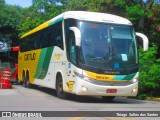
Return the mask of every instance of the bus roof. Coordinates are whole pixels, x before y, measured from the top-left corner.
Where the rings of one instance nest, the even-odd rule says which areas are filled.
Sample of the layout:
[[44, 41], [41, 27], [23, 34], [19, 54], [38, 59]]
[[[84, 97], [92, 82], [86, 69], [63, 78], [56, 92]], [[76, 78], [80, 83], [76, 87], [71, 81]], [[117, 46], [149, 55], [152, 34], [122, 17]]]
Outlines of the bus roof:
[[102, 13], [95, 12], [81, 11], [68, 11], [66, 12], [65, 12], [57, 16], [42, 24], [25, 34], [21, 36], [21, 38], [25, 37], [31, 34], [48, 27], [49, 26], [50, 26], [58, 22], [63, 20], [64, 19], [72, 18], [74, 19], [83, 20], [95, 22], [99, 22], [108, 23], [119, 24], [128, 25], [132, 25], [132, 23], [128, 20], [122, 17], [110, 14]]

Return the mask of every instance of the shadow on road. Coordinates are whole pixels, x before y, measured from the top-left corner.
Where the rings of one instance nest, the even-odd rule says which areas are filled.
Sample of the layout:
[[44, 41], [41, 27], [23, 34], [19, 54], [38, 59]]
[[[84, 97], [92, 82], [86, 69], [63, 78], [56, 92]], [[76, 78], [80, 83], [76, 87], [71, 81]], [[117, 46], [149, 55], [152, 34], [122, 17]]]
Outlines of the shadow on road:
[[[111, 104], [109, 103], [115, 104], [113, 103], [118, 104], [143, 104], [146, 102], [144, 101], [135, 99], [131, 99], [126, 97], [114, 97], [116, 98], [111, 101], [105, 101], [99, 96], [79, 96], [71, 94], [69, 94], [67, 99], [66, 100], [66, 101], [70, 101], [82, 103], [97, 103], [101, 104], [105, 103], [106, 105], [106, 103]], [[33, 89], [38, 90], [42, 92], [58, 98], [59, 99], [56, 94], [56, 91], [52, 89], [38, 86], [36, 87], [30, 88]]]
[[[74, 101], [72, 102], [87, 103], [99, 103], [103, 104], [103, 103], [107, 104], [105, 103], [110, 103], [115, 104], [113, 103], [118, 104], [116, 103], [123, 104], [141, 104], [145, 103], [145, 101], [134, 99], [132, 99], [124, 97], [114, 97], [116, 98], [111, 101], [105, 101], [99, 96], [80, 96], [69, 94], [68, 98], [65, 100]], [[37, 87], [33, 89], [36, 89], [42, 92], [46, 93], [55, 97], [57, 97], [56, 92], [55, 90], [49, 88], [41, 87]]]

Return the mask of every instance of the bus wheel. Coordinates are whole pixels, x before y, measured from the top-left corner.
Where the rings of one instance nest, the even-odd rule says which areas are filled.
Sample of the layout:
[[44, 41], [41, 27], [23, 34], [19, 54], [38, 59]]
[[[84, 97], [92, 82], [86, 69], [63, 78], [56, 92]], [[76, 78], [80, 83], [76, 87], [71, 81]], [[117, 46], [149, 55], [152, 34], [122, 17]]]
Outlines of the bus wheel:
[[67, 97], [67, 93], [63, 91], [63, 85], [62, 76], [60, 75], [57, 76], [56, 86], [56, 90], [57, 96], [61, 99], [65, 99]]
[[22, 74], [22, 79], [23, 85], [26, 89], [27, 85], [26, 87], [26, 81], [25, 72], [24, 70]]
[[102, 99], [107, 102], [111, 102], [115, 97], [116, 96], [102, 96]]
[[26, 88], [31, 88], [32, 85], [30, 84], [29, 79], [29, 72], [28, 74], [27, 72], [25, 81], [26, 85]]
[[23, 76], [23, 85], [26, 89], [27, 87], [27, 85], [25, 76]]

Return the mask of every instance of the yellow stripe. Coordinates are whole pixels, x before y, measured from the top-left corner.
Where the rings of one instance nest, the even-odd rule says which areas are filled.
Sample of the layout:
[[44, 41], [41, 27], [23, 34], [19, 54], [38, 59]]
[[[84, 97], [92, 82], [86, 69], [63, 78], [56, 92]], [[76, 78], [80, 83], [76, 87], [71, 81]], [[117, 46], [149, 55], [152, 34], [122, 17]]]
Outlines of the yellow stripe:
[[87, 71], [84, 72], [89, 76], [87, 77], [89, 77], [95, 80], [103, 81], [114, 82], [124, 82], [128, 80], [113, 80], [113, 77], [114, 79], [116, 75], [111, 75], [99, 74]]
[[87, 71], [85, 71], [87, 75], [91, 78], [96, 80], [107, 81], [111, 80], [116, 76], [114, 75], [109, 75], [99, 74]]
[[68, 119], [71, 120], [81, 120], [83, 118], [87, 118], [85, 117], [75, 117], [73, 118]]

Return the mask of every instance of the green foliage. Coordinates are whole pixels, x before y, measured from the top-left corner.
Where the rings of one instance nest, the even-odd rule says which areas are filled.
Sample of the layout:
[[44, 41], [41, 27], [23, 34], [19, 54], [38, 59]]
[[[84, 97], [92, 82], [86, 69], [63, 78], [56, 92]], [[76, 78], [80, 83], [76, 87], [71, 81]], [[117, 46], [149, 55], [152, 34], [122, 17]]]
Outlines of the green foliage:
[[33, 6], [29, 8], [24, 9], [23, 14], [24, 12], [23, 21], [23, 22], [20, 29], [19, 30], [19, 36], [20, 36], [29, 31], [38, 26], [44, 22], [48, 20], [61, 13], [61, 8], [62, 7], [49, 4], [46, 4], [45, 7], [45, 12], [41, 12], [34, 8]]
[[69, 0], [64, 6], [64, 11], [78, 10], [82, 10], [83, 11], [88, 10], [88, 6], [89, 4], [88, 0], [80, 0], [82, 1], [78, 0]]
[[135, 25], [137, 21], [141, 19], [140, 18], [144, 16], [144, 11], [141, 7], [140, 4], [136, 4], [138, 5], [126, 6], [127, 16], [127, 18], [133, 22]]
[[16, 7], [5, 5], [6, 6], [2, 6], [4, 5], [0, 6], [1, 7], [0, 16], [0, 28], [10, 26], [11, 28], [15, 28], [17, 31], [20, 27], [20, 24], [16, 24], [19, 22], [21, 22], [21, 20], [22, 16], [20, 12], [21, 12], [21, 8], [20, 7]]
[[17, 6], [10, 6], [5, 4], [4, 0], [1, 0], [0, 3], [0, 9], [1, 7], [0, 12], [0, 40], [12, 40], [12, 46], [18, 45], [18, 30], [19, 30], [21, 26], [22, 18], [23, 17], [21, 13], [22, 12], [22, 8]]
[[125, 5], [125, 0], [116, 0], [115, 2], [115, 6], [121, 6], [121, 7]]
[[[153, 41], [150, 42], [156, 43], [159, 47], [160, 45], [160, 40], [159, 42], [160, 38], [159, 40], [160, 36], [160, 4], [154, 4], [152, 10], [151, 8], [150, 12], [147, 12], [148, 18], [148, 24], [147, 22], [146, 27], [147, 31], [145, 31], [149, 34], [149, 38]], [[159, 57], [160, 55], [160, 46], [159, 48]]]
[[138, 97], [138, 99], [143, 100], [147, 98], [149, 96], [146, 94], [140, 94]]
[[160, 68], [160, 59], [157, 59], [156, 56], [158, 47], [154, 44], [152, 44], [152, 48], [151, 46], [148, 52], [143, 52], [143, 51], [141, 48], [139, 54], [140, 59], [139, 57], [140, 65], [140, 72], [139, 89], [140, 93], [138, 94], [146, 94], [150, 96], [158, 95], [158, 94], [160, 95], [157, 91], [159, 91], [160, 89], [160, 76], [159, 72]]

